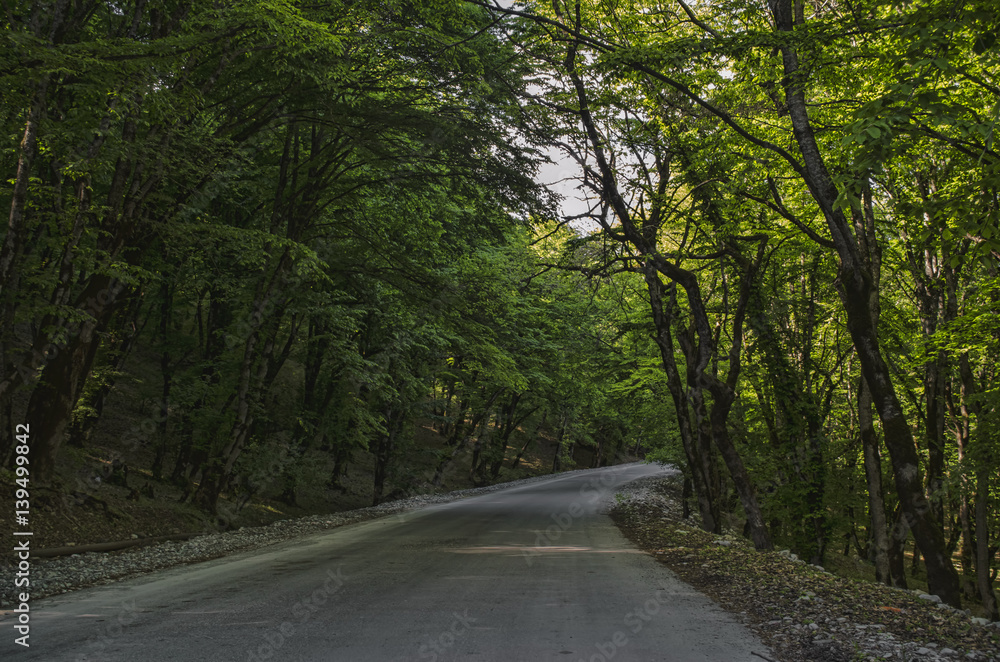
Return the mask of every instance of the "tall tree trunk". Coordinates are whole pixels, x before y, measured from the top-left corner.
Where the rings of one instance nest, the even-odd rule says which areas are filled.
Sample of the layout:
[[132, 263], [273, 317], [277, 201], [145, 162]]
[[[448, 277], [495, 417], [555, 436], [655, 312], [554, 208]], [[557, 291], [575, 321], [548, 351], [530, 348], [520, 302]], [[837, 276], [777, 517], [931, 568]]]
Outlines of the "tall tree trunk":
[[976, 577], [974, 561], [973, 560], [977, 553], [975, 540], [973, 535], [972, 522], [972, 515], [968, 495], [965, 488], [960, 496], [959, 511], [958, 515], [961, 532], [960, 558], [962, 567], [962, 572], [961, 576], [963, 593], [966, 599], [973, 600], [979, 597], [978, 581]]
[[297, 337], [302, 317], [295, 315], [290, 318], [288, 334], [284, 344], [278, 352], [278, 338], [285, 313], [291, 300], [288, 290], [288, 276], [294, 267], [290, 251], [286, 246], [278, 255], [271, 270], [260, 280], [252, 303], [248, 325], [249, 332], [245, 341], [235, 396], [235, 418], [226, 443], [217, 457], [210, 458], [204, 470], [199, 492], [201, 504], [213, 513], [219, 496], [233, 476], [234, 467], [249, 439], [254, 425], [256, 412], [291, 352]]
[[[259, 325], [245, 345], [235, 400], [236, 408], [236, 418], [228, 436], [227, 442], [218, 455], [210, 457], [202, 472], [202, 482], [198, 489], [199, 503], [207, 510], [214, 513], [220, 495], [233, 476], [235, 465], [248, 441], [255, 422], [255, 411], [270, 388], [281, 366], [287, 358], [297, 334], [298, 324], [296, 317], [292, 320], [284, 348], [276, 358], [275, 351], [277, 336], [287, 300], [282, 300], [268, 320], [266, 325]], [[256, 310], [263, 311], [267, 307], [264, 301]]]
[[975, 503], [976, 533], [976, 565], [977, 585], [987, 618], [993, 621], [1000, 620], [1000, 614], [991, 574], [991, 562], [994, 555], [989, 545], [989, 523], [988, 511], [990, 471], [985, 468], [980, 468], [976, 473], [976, 499]]
[[564, 410], [561, 415], [560, 420], [560, 426], [556, 441], [554, 454], [550, 473], [558, 473], [562, 468], [562, 462], [563, 444], [568, 423], [568, 413]]
[[468, 427], [469, 434], [456, 443], [451, 453], [443, 456], [439, 462], [432, 480], [433, 487], [440, 487], [444, 477], [444, 473], [458, 455], [466, 446], [469, 440], [482, 422], [484, 418], [490, 411], [494, 402], [506, 389], [501, 387], [495, 391], [487, 398], [482, 407], [482, 410], [474, 415]]
[[547, 419], [548, 413], [547, 408], [543, 413], [537, 425], [532, 433], [528, 435], [524, 443], [511, 464], [511, 470], [516, 469], [531, 443], [536, 440]]
[[[938, 190], [933, 176], [927, 173], [919, 173], [916, 177], [916, 187], [924, 206], [923, 220], [924, 226], [932, 238], [922, 248], [908, 249], [908, 261], [915, 284], [915, 292], [925, 344], [929, 348], [927, 361], [924, 365], [923, 389], [924, 393], [924, 426], [927, 442], [928, 457], [927, 468], [927, 485], [933, 514], [943, 535], [945, 522], [944, 507], [945, 463], [946, 449], [945, 420], [948, 355], [943, 349], [932, 349], [933, 337], [942, 324], [946, 324], [957, 316], [956, 287], [955, 279], [946, 277], [949, 260], [960, 253], [952, 243], [944, 238], [942, 230], [945, 225], [931, 211]], [[932, 246], [931, 242], [940, 243], [940, 247]]]
[[889, 573], [890, 579], [889, 584], [897, 588], [907, 589], [908, 585], [906, 577], [904, 552], [909, 532], [902, 509], [897, 506], [894, 516], [894, 524], [890, 531], [888, 556], [889, 562]]
[[78, 323], [68, 341], [55, 348], [51, 357], [45, 366], [29, 400], [26, 417], [32, 431], [31, 459], [33, 478], [43, 485], [55, 481], [55, 463], [72, 417], [72, 413], [80, 394], [79, 387], [92, 365], [100, 342], [98, 331], [106, 327], [119, 295], [124, 289], [124, 284], [108, 276], [96, 275], [91, 277], [76, 303], [77, 309], [89, 309], [92, 319]]
[[[990, 520], [989, 516], [990, 478], [995, 472], [992, 454], [988, 449], [984, 435], [976, 427], [976, 443], [979, 447], [975, 460], [975, 519], [976, 585], [987, 617], [993, 620], [1000, 620], [996, 595], [993, 588], [993, 579], [991, 575], [991, 565], [993, 553], [990, 547]], [[963, 422], [968, 425], [971, 420], [979, 418], [980, 406], [975, 400], [976, 384], [967, 352], [963, 352], [958, 358], [961, 386]]]
[[757, 550], [765, 550], [773, 548], [765, 521], [756, 499], [754, 488], [741, 457], [734, 445], [729, 434], [727, 421], [734, 397], [721, 394], [714, 395], [715, 400], [711, 410], [710, 419], [713, 438], [732, 478], [744, 510], [751, 538]]
[[[700, 375], [706, 381], [713, 400], [709, 416], [713, 440], [723, 459], [736, 488], [745, 515], [750, 536], [757, 550], [766, 550], [774, 548], [756, 496], [755, 489], [740, 455], [731, 438], [728, 427], [728, 418], [736, 398], [736, 389], [742, 366], [742, 347], [747, 307], [751, 297], [757, 272], [763, 261], [767, 242], [765, 237], [758, 242], [756, 257], [753, 261], [745, 259], [738, 249], [732, 249], [731, 256], [743, 269], [738, 298], [731, 325], [731, 343], [728, 355], [728, 369], [725, 381], [705, 372]], [[704, 315], [704, 307], [700, 306], [700, 315]], [[700, 323], [706, 325], [707, 318]]]
[[654, 339], [660, 352], [661, 362], [667, 377], [667, 383], [674, 406], [677, 422], [693, 488], [697, 500], [703, 530], [718, 534], [722, 532], [720, 512], [718, 481], [712, 465], [711, 449], [703, 443], [704, 435], [695, 433], [692, 426], [691, 415], [674, 354], [675, 350], [671, 328], [672, 296], [669, 309], [665, 307], [663, 294], [666, 288], [650, 262], [644, 272], [655, 329]]
[[882, 466], [878, 440], [875, 430], [871, 407], [871, 398], [865, 379], [861, 377], [858, 391], [857, 404], [860, 434], [864, 458], [864, 466], [867, 484], [869, 518], [872, 535], [872, 544], [876, 575], [876, 581], [892, 586], [892, 580], [889, 569], [889, 536], [882, 485]]
[[[139, 323], [139, 318], [142, 308], [143, 300], [141, 294], [131, 298], [129, 309], [122, 311], [121, 318], [114, 325], [120, 327], [110, 340], [105, 352], [111, 374], [103, 378], [101, 385], [88, 394], [82, 406], [88, 411], [73, 418], [68, 435], [70, 445], [81, 448], [87, 445], [103, 413], [106, 401], [116, 382], [115, 375], [122, 371], [137, 338], [146, 322]], [[77, 388], [78, 392], [82, 392], [90, 373], [89, 369], [86, 373], [81, 375], [81, 381]]]
[[151, 470], [153, 477], [157, 479], [161, 478], [166, 455], [168, 439], [167, 435], [170, 392], [172, 388], [173, 369], [169, 347], [170, 325], [173, 308], [173, 290], [169, 282], [164, 281], [161, 287], [161, 301], [159, 327], [161, 388], [160, 415], [157, 424], [157, 443]]
[[[873, 295], [871, 274], [866, 269], [848, 222], [837, 203], [840, 195], [827, 169], [812, 128], [803, 86], [807, 79], [801, 72], [796, 48], [786, 39], [780, 47], [783, 63], [785, 96], [794, 136], [802, 157], [799, 172], [824, 215], [831, 235], [831, 242], [840, 259], [838, 289], [847, 317], [847, 327], [855, 346], [876, 409], [882, 422], [883, 434], [892, 464], [897, 491], [906, 521], [926, 558], [929, 590], [948, 604], [958, 608], [961, 604], [958, 577], [947, 552], [946, 544], [923, 489], [916, 445], [878, 341], [876, 320], [872, 318], [869, 303]], [[773, 0], [771, 6], [777, 30], [790, 35], [794, 30], [791, 0]]]
[[[219, 360], [227, 348], [223, 333], [232, 322], [232, 312], [230, 303], [225, 293], [210, 286], [207, 291], [210, 298], [204, 331], [199, 323], [199, 337], [204, 343], [202, 347], [202, 368], [200, 381], [210, 388], [215, 387], [221, 379], [218, 368]], [[207, 388], [183, 412], [179, 435], [180, 441], [171, 476], [171, 480], [178, 483], [191, 479], [192, 475], [206, 459], [195, 447], [196, 432], [193, 414], [206, 406], [210, 399]], [[201, 297], [199, 297], [198, 314], [200, 319]], [[187, 494], [185, 500], [191, 495]]]
[[375, 464], [373, 474], [373, 506], [379, 504], [383, 498], [386, 481], [389, 475], [390, 465], [398, 436], [402, 429], [405, 419], [405, 411], [402, 407], [396, 408], [390, 407], [385, 410], [386, 432], [381, 434], [374, 445]]
[[514, 414], [513, 407], [510, 412], [510, 416], [500, 437], [499, 443], [491, 462], [489, 469], [489, 474], [493, 481], [497, 479], [502, 468], [510, 442], [511, 438], [520, 425], [524, 423], [539, 407], [535, 406], [517, 418], [513, 418]]
[[[37, 149], [37, 131], [44, 109], [48, 86], [48, 76], [36, 84], [25, 122], [25, 127], [19, 147], [18, 162], [11, 199], [11, 203], [7, 230], [0, 251], [0, 301], [12, 296], [17, 266], [24, 247], [28, 182], [31, 177]], [[8, 328], [0, 328], [0, 333], [6, 335]]]
[[[698, 340], [694, 372], [699, 386], [711, 393], [713, 402], [709, 423], [713, 441], [718, 448], [737, 488], [755, 546], [759, 549], [768, 549], [772, 546], [753, 486], [728, 432], [727, 421], [735, 396], [734, 389], [739, 376], [746, 305], [757, 268], [760, 264], [766, 244], [762, 237], [750, 237], [759, 242], [756, 262], [751, 263], [742, 256], [738, 248], [727, 245], [725, 253], [743, 268], [740, 296], [731, 328], [732, 344], [728, 355], [729, 367], [725, 382], [708, 371], [715, 353], [715, 340], [697, 275], [680, 267], [661, 253], [656, 241], [656, 231], [660, 223], [661, 205], [654, 205], [653, 214], [635, 219], [618, 186], [618, 173], [608, 160], [606, 144], [590, 110], [590, 101], [585, 84], [576, 67], [577, 45], [571, 42], [564, 66], [575, 89], [580, 118], [599, 173], [601, 192], [620, 224], [620, 229], [606, 220], [602, 221], [605, 231], [617, 239], [634, 247], [643, 258], [642, 269], [653, 268], [685, 290]], [[666, 164], [658, 163], [661, 189], [666, 186]]]
[[925, 367], [924, 392], [926, 415], [925, 425], [928, 447], [927, 482], [932, 515], [943, 535], [945, 519], [944, 510], [945, 452], [945, 373], [947, 362], [944, 352], [937, 352]]

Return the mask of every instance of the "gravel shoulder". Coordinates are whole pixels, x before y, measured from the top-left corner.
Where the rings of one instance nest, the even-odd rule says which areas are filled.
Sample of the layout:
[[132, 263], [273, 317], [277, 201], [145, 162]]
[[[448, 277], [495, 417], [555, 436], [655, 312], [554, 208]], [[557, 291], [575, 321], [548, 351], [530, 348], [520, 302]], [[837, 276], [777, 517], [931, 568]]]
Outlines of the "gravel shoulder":
[[[93, 552], [54, 558], [31, 558], [30, 593], [33, 600], [96, 585], [112, 583], [174, 566], [205, 561], [259, 548], [325, 530], [391, 515], [399, 516], [426, 505], [446, 503], [511, 487], [552, 479], [554, 475], [544, 475], [482, 487], [430, 495], [419, 495], [366, 508], [278, 521], [266, 526], [249, 527], [218, 533], [210, 533], [184, 541], [172, 541], [114, 552]], [[6, 579], [0, 584], [0, 609], [14, 605], [19, 589], [15, 589], [14, 582]], [[5, 579], [13, 576], [15, 555], [4, 555], [0, 573]]]
[[834, 576], [821, 568], [805, 564], [787, 552], [756, 553], [749, 541], [734, 535], [717, 536], [702, 531], [694, 520], [682, 520], [679, 476], [643, 478], [621, 488], [611, 514], [621, 530], [632, 542], [657, 558], [697, 590], [715, 599], [722, 607], [736, 614], [774, 650], [781, 662], [819, 661], [826, 662], [885, 660], [948, 661], [961, 660], [1000, 661], [1000, 624], [971, 619], [969, 614], [935, 602], [936, 596], [921, 598], [914, 592]]

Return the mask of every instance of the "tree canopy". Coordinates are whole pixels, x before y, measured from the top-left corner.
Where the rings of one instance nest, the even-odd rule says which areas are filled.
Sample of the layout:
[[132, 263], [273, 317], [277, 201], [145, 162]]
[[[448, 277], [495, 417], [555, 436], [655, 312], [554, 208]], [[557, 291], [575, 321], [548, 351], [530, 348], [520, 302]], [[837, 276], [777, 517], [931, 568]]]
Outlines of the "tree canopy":
[[[370, 454], [373, 501], [424, 483], [436, 486], [467, 449], [471, 485], [496, 481], [542, 433], [555, 442], [551, 471], [569, 468], [583, 447], [597, 466], [633, 452], [681, 466], [692, 511], [709, 532], [737, 523], [762, 551], [781, 544], [820, 565], [833, 553], [854, 554], [874, 565], [878, 581], [905, 587], [904, 552], [924, 561], [929, 589], [951, 605], [975, 599], [997, 620], [997, 369], [1000, 347], [1000, 157], [993, 142], [1000, 106], [995, 2], [840, 2], [651, 0], [264, 2], [223, 7], [172, 1], [126, 3], [7, 1], [0, 62], [5, 181], [0, 201], [9, 214], [0, 252], [0, 454], [11, 463], [15, 422], [31, 423], [33, 477], [57, 486], [64, 445], [85, 445], [100, 429], [105, 401], [121, 378], [138, 378], [155, 411], [150, 429], [125, 441], [148, 452], [152, 476], [185, 486], [186, 498], [217, 512], [220, 498], [256, 484], [268, 457], [283, 458], [269, 485], [293, 501], [307, 454], [329, 454], [333, 486], [359, 453]], [[588, 210], [568, 216], [537, 173], [551, 156], [573, 173]], [[429, 476], [416, 477], [400, 459], [423, 424], [446, 439]]]

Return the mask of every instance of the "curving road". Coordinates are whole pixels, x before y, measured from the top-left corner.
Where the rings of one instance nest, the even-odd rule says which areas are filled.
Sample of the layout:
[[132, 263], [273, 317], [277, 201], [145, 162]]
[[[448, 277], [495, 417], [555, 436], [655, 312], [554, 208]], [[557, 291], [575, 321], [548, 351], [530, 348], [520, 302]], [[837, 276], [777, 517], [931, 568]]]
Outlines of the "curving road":
[[773, 655], [739, 623], [622, 538], [601, 507], [623, 482], [665, 471], [650, 465], [628, 465], [562, 475], [540, 482], [337, 529], [215, 561], [167, 570], [132, 580], [33, 602], [30, 650], [14, 645], [11, 615], [0, 618], [0, 658], [6, 660], [133, 662], [184, 661], [316, 661], [379, 662], [427, 660], [433, 662], [467, 661], [584, 662], [672, 661], [758, 662]]

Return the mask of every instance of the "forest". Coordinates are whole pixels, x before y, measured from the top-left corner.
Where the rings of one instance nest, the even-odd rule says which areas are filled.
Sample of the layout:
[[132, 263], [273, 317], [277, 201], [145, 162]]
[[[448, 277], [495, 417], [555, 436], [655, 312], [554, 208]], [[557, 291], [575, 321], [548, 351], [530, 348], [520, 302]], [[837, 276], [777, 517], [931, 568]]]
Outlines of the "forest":
[[[69, 452], [92, 446], [123, 388], [143, 412], [117, 439], [121, 462], [182, 490], [183, 499], [211, 513], [234, 494], [273, 491], [293, 500], [308, 467], [322, 458], [333, 486], [362, 453], [370, 455], [372, 501], [439, 483], [461, 452], [469, 455], [468, 487], [501, 480], [540, 434], [554, 441], [551, 472], [573, 467], [579, 448], [599, 467], [634, 452], [681, 468], [689, 512], [707, 532], [735, 526], [762, 551], [785, 546], [813, 564], [850, 553], [873, 565], [877, 581], [905, 588], [908, 564], [923, 564], [929, 590], [951, 606], [972, 600], [997, 621], [1000, 460], [1000, 157], [993, 137], [1000, 114], [1000, 7], [991, 0], [527, 0], [262, 0], [252, 3], [205, 3], [180, 0], [4, 0], [0, 65], [4, 226], [0, 259], [0, 479], [12, 491], [26, 474], [17, 425], [30, 425], [30, 489], [85, 490], [64, 468]], [[443, 437], [429, 476], [416, 476], [404, 458], [424, 426]]]

